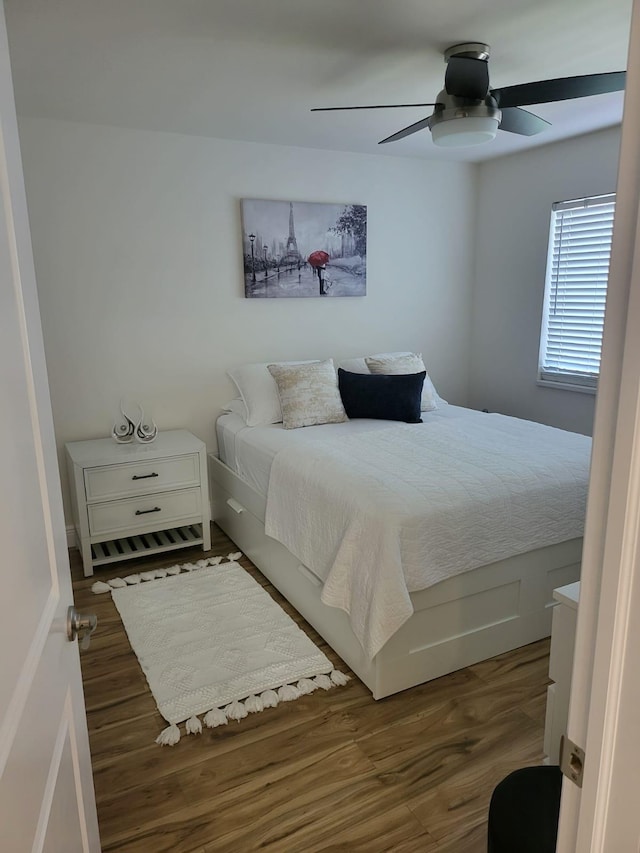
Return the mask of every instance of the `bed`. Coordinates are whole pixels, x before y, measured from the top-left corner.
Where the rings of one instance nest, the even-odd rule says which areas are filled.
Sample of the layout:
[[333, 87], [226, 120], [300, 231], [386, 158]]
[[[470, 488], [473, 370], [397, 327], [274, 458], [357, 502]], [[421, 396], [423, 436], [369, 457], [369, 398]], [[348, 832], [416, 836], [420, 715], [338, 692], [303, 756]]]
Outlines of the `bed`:
[[[553, 588], [578, 580], [591, 439], [525, 421], [441, 404], [435, 411], [424, 412], [422, 425], [363, 419], [286, 431], [280, 423], [249, 427], [238, 414], [223, 414], [217, 421], [218, 454], [209, 455], [213, 519], [340, 656], [378, 699], [550, 635]], [[430, 506], [437, 509], [435, 523], [422, 521], [422, 513]], [[358, 538], [369, 545], [366, 561], [359, 557]], [[483, 507], [477, 520], [469, 503]], [[424, 452], [430, 454], [427, 463], [415, 463]], [[422, 466], [426, 484], [417, 475]]]

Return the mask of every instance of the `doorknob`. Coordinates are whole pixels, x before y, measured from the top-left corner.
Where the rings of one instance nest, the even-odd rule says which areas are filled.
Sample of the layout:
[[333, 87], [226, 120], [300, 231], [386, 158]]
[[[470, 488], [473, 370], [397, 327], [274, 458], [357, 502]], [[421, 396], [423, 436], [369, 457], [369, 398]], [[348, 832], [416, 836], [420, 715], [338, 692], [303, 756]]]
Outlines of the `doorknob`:
[[80, 649], [85, 650], [89, 647], [90, 637], [97, 627], [97, 618], [95, 614], [82, 614], [77, 611], [75, 607], [70, 606], [67, 611], [67, 638], [72, 642], [78, 637], [80, 641]]

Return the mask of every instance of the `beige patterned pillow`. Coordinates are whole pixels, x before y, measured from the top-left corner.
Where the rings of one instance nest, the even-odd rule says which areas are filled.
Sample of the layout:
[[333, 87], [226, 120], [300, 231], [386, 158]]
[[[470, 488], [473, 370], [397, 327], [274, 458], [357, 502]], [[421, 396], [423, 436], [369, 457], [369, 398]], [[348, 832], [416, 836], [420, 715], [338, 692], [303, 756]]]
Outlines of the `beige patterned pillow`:
[[[426, 370], [421, 354], [412, 353], [404, 355], [372, 356], [364, 358], [371, 374], [397, 375], [418, 373]], [[421, 411], [431, 411], [437, 408], [435, 396], [435, 390], [427, 373], [423, 387], [421, 402]]]
[[290, 429], [327, 423], [336, 423], [348, 420], [340, 396], [333, 360], [294, 365], [282, 365], [274, 364], [268, 365], [268, 369], [276, 382], [282, 411], [284, 429]]

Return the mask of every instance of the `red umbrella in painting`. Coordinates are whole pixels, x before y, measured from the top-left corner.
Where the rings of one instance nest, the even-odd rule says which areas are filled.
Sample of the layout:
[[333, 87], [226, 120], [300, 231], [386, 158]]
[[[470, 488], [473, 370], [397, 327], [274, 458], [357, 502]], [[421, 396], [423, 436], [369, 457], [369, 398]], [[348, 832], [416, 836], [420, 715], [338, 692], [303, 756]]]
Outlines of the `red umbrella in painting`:
[[329, 261], [330, 257], [328, 253], [322, 250], [318, 250], [311, 253], [308, 257], [308, 262], [312, 267], [317, 268], [325, 265]]
[[307, 261], [313, 268], [319, 279], [319, 287], [320, 295], [326, 295], [325, 278], [325, 274], [326, 264], [329, 260], [329, 254], [322, 250], [316, 250], [309, 255]]

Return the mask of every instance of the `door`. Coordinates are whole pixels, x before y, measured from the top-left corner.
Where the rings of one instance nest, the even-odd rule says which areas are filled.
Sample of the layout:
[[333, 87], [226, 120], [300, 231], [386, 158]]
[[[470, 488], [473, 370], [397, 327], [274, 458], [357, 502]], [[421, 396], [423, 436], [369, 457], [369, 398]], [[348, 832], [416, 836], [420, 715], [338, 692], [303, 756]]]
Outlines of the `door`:
[[12, 853], [31, 851], [50, 853], [97, 853], [100, 849], [77, 643], [67, 641], [66, 618], [72, 595], [54, 437], [22, 175], [3, 6], [0, 2], [0, 546], [0, 850]]
[[640, 668], [637, 661], [640, 644], [640, 426], [640, 156], [640, 0], [635, 0], [632, 19], [613, 242], [599, 388], [595, 421], [592, 465], [583, 554], [582, 578], [568, 725], [568, 738], [586, 750], [583, 791], [564, 779], [557, 853], [638, 853], [640, 849], [640, 727], [637, 722], [640, 705]]

